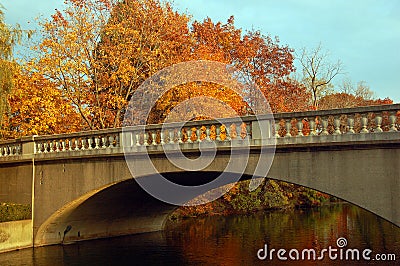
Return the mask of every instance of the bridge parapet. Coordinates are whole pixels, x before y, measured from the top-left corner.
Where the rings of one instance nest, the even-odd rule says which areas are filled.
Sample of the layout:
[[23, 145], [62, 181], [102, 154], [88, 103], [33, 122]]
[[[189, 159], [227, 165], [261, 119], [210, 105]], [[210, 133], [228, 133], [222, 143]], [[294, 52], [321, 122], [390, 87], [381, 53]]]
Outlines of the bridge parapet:
[[215, 142], [222, 145], [250, 140], [250, 144], [254, 145], [255, 141], [262, 139], [277, 139], [277, 144], [282, 143], [287, 144], [310, 136], [314, 141], [317, 136], [341, 135], [372, 134], [390, 132], [400, 132], [400, 104], [393, 105], [386, 105], [316, 111], [285, 113], [278, 113], [273, 115], [263, 115], [228, 118], [213, 120], [192, 121], [184, 123], [174, 123], [139, 126], [103, 130], [76, 132], [78, 133], [28, 137], [0, 142], [0, 163], [6, 156], [6, 161], [18, 159], [22, 156], [51, 153], [74, 152], [81, 152], [87, 150], [107, 150], [126, 147], [136, 148], [140, 147], [139, 151], [150, 146], [157, 146], [169, 144], [178, 144], [208, 142]]
[[20, 139], [15, 139], [17, 140], [9, 140], [0, 142], [0, 157], [7, 157], [18, 156], [22, 154], [22, 144]]

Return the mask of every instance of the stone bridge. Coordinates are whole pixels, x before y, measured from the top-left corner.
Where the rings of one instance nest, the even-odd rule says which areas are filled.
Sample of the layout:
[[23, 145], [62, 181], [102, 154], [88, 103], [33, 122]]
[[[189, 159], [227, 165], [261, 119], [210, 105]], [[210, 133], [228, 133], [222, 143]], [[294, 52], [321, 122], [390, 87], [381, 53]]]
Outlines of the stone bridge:
[[[400, 227], [400, 143], [399, 116], [400, 104], [380, 106], [278, 114], [259, 116], [252, 116], [188, 122], [183, 125], [176, 123], [117, 129], [81, 132], [70, 134], [26, 137], [14, 140], [0, 142], [0, 202], [32, 204], [32, 240], [36, 246], [161, 230], [167, 216], [177, 206], [157, 200], [144, 191], [134, 179], [150, 183], [155, 180], [153, 171], [148, 171], [148, 157], [157, 171], [173, 182], [189, 186], [206, 184], [225, 172], [230, 161], [244, 168], [242, 172], [234, 170], [213, 184], [214, 188], [236, 181], [229, 176], [240, 175], [243, 180], [254, 176], [267, 177], [308, 187], [330, 194], [366, 209]], [[188, 158], [199, 159], [200, 164], [209, 161], [201, 170], [189, 171], [177, 166], [168, 159], [164, 150], [168, 150], [170, 155], [181, 152]], [[126, 158], [134, 162], [134, 168], [142, 170], [133, 175]], [[258, 166], [269, 163], [269, 172], [258, 171]], [[176, 197], [183, 202], [191, 199], [182, 197], [176, 192]], [[237, 152], [248, 148], [248, 154]], [[173, 190], [164, 193], [174, 194]], [[207, 153], [208, 149], [216, 153]]]

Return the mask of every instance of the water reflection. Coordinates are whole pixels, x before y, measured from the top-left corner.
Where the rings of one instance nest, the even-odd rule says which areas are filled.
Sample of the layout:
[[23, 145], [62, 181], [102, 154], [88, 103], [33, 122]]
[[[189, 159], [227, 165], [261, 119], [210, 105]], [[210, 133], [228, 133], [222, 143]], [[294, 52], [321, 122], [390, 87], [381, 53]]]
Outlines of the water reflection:
[[[400, 229], [389, 223], [357, 207], [345, 204], [341, 204], [308, 210], [295, 210], [252, 215], [246, 216], [212, 217], [187, 220], [177, 225], [170, 225], [164, 232], [160, 232], [93, 241], [82, 242], [77, 244], [64, 246], [54, 246], [24, 250], [4, 254], [0, 254], [0, 265], [262, 265], [271, 264], [271, 261], [260, 261], [257, 257], [257, 250], [267, 245], [272, 248], [299, 249], [312, 248], [318, 251], [331, 245], [336, 247], [336, 238], [345, 237], [348, 241], [348, 247], [361, 249], [370, 248], [376, 253], [397, 253], [396, 261], [400, 262]], [[360, 262], [338, 261], [330, 261], [326, 259], [322, 264], [329, 265], [347, 265], [351, 264], [366, 265], [365, 261]], [[321, 261], [302, 261], [299, 265], [321, 265]], [[272, 265], [286, 265], [287, 263], [274, 259]], [[396, 265], [395, 261], [391, 263], [387, 262], [381, 265]]]

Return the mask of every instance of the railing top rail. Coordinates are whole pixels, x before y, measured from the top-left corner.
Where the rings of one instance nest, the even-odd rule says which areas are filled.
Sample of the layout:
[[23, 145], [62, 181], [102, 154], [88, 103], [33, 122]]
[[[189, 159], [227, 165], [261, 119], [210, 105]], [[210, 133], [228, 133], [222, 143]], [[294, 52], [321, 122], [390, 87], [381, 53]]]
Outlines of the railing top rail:
[[20, 138], [18, 139], [13, 139], [0, 141], [0, 145], [6, 145], [19, 144], [21, 143], [21, 139]]
[[379, 105], [359, 107], [345, 108], [332, 109], [322, 110], [318, 110], [299, 112], [276, 113], [274, 116], [275, 119], [279, 119], [291, 117], [309, 117], [316, 116], [339, 115], [345, 115], [359, 113], [381, 112], [386, 111], [400, 111], [400, 104], [389, 104], [387, 105]]

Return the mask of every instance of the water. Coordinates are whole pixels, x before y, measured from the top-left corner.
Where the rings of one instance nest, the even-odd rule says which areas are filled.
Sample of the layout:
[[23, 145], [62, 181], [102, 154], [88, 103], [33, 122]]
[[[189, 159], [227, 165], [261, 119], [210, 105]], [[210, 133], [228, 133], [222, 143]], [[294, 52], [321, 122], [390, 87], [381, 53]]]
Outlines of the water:
[[355, 206], [344, 204], [340, 204], [308, 210], [292, 210], [242, 216], [214, 217], [191, 219], [168, 227], [166, 231], [114, 238], [82, 242], [76, 244], [62, 246], [58, 245], [17, 251], [0, 255], [0, 265], [138, 265], [287, 265], [287, 263], [278, 259], [275, 251], [272, 263], [268, 258], [264, 260], [259, 260], [256, 252], [267, 244], [269, 249], [277, 249], [284, 248], [288, 252], [292, 249], [302, 250], [306, 248], [311, 248], [319, 252], [328, 247], [337, 248], [337, 238], [344, 237], [347, 241], [347, 246], [342, 248], [370, 249], [374, 252], [370, 256], [377, 254], [396, 254], [396, 261], [389, 261], [379, 264], [375, 261], [360, 261], [330, 260], [327, 253], [323, 261], [291, 261], [290, 265], [400, 265], [400, 229], [380, 218]]

